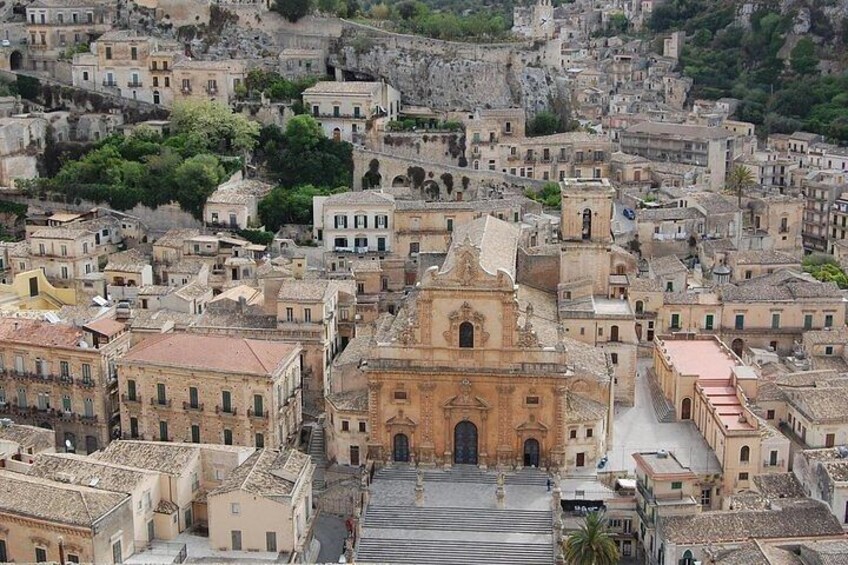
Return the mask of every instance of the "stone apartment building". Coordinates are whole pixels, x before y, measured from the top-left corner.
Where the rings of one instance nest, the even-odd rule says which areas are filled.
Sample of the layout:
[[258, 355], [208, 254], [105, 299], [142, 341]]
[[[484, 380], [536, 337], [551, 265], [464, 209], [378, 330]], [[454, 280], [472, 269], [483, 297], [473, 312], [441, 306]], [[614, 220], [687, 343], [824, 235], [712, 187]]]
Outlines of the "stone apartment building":
[[[278, 450], [260, 449], [229, 474], [218, 487], [208, 493], [207, 499], [209, 519], [209, 544], [214, 549], [232, 551], [254, 551], [303, 555], [310, 542], [315, 514], [312, 504], [312, 484], [314, 465], [308, 455], [292, 449]], [[268, 516], [274, 516], [275, 520], [268, 520]]]
[[[164, 41], [140, 34], [131, 30], [107, 31], [91, 44], [90, 52], [74, 55], [72, 70], [72, 81], [74, 86], [145, 102], [170, 106], [173, 99], [169, 72], [167, 81], [158, 75], [159, 60], [167, 60], [167, 64], [162, 63], [166, 70], [179, 55], [180, 47], [178, 43]], [[157, 60], [157, 65], [153, 65], [153, 60]]]
[[37, 0], [26, 6], [27, 67], [31, 70], [53, 74], [56, 69], [56, 64], [66, 51], [95, 41], [97, 37], [113, 28], [116, 22], [117, 8], [114, 3], [104, 0]]
[[259, 201], [272, 190], [273, 186], [260, 181], [244, 179], [238, 174], [218, 187], [206, 200], [203, 211], [203, 220], [206, 225], [213, 228], [222, 227], [229, 229], [245, 229], [259, 225], [258, 208]]
[[832, 237], [831, 215], [835, 203], [848, 186], [848, 173], [831, 171], [810, 172], [805, 176], [801, 188], [805, 201], [803, 216], [802, 233], [804, 249], [809, 252], [829, 252], [828, 240]]
[[134, 347], [118, 361], [118, 387], [120, 391], [121, 429], [125, 438], [224, 444], [278, 447], [287, 445], [298, 434], [302, 418], [300, 346], [278, 342], [181, 333], [150, 337]]
[[721, 481], [711, 495], [716, 498], [725, 497], [732, 493], [751, 488], [753, 476], [765, 473], [788, 471], [789, 441], [770, 424], [753, 413], [749, 406], [749, 400], [757, 397], [757, 376], [753, 368], [743, 365], [740, 358], [714, 336], [699, 336], [680, 334], [655, 338], [653, 373], [664, 397], [679, 420], [692, 420], [718, 459], [722, 474]]
[[363, 136], [374, 127], [378, 119], [388, 122], [397, 119], [400, 111], [401, 95], [398, 90], [383, 82], [345, 82], [321, 81], [303, 92], [304, 105], [312, 116], [316, 118], [328, 138], [356, 143], [360, 143]]
[[761, 247], [764, 249], [770, 249], [787, 253], [798, 256], [802, 249], [802, 232], [804, 200], [793, 196], [777, 194], [766, 194], [750, 198], [746, 206], [750, 212], [752, 220], [748, 230], [756, 234], [766, 234], [769, 241]]
[[244, 85], [247, 76], [248, 68], [247, 62], [234, 60], [210, 61], [182, 58], [173, 62], [171, 75], [172, 95], [175, 102], [192, 99], [197, 100], [208, 100], [227, 105], [235, 98], [237, 88]]
[[113, 363], [129, 348], [129, 333], [123, 324], [107, 318], [91, 321], [80, 328], [60, 323], [21, 318], [0, 318], [0, 365], [3, 369], [0, 384], [0, 411], [18, 423], [36, 425], [54, 430], [56, 445], [63, 450], [90, 453], [103, 447], [111, 440], [116, 429], [117, 393]]
[[34, 232], [30, 239], [30, 251], [28, 269], [42, 269], [50, 282], [59, 287], [72, 287], [75, 280], [99, 271], [99, 258], [102, 250], [96, 241], [95, 233], [87, 229], [76, 228], [48, 227]]
[[88, 487], [61, 483], [0, 469], [0, 558], [5, 562], [76, 562], [119, 563], [133, 554], [134, 547], [131, 497], [127, 493], [107, 492]]
[[793, 472], [810, 496], [826, 504], [835, 518], [842, 526], [844, 530], [848, 531], [848, 450], [844, 445], [840, 447], [831, 447], [823, 449], [814, 449], [802, 450], [795, 454]]
[[726, 175], [739, 153], [739, 149], [736, 145], [735, 134], [723, 128], [697, 125], [650, 122], [643, 122], [634, 125], [620, 132], [620, 146], [622, 152], [640, 156], [656, 161], [666, 161], [694, 165], [705, 168], [709, 171], [709, 186], [711, 190], [718, 191], [724, 186]]
[[[109, 468], [118, 467], [157, 476], [158, 486], [151, 489], [149, 505], [154, 508], [152, 526], [149, 521], [144, 524], [145, 534], [139, 541], [152, 539], [171, 540], [194, 526], [208, 527], [214, 518], [209, 515], [207, 493], [218, 487], [244, 462], [256, 451], [254, 447], [245, 447], [205, 444], [119, 440], [111, 443], [106, 449], [91, 456], [91, 466], [100, 465]], [[132, 497], [139, 496], [139, 487], [128, 489], [124, 484], [122, 493], [132, 489]], [[142, 512], [148, 504], [146, 488], [142, 493]], [[101, 488], [99, 482], [94, 488]]]

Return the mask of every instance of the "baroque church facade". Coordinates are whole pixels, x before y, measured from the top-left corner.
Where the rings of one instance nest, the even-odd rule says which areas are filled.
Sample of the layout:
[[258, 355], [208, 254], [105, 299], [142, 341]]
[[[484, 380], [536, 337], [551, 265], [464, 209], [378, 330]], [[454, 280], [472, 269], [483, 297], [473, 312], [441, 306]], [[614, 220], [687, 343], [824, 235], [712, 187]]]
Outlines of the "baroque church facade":
[[367, 378], [369, 431], [367, 449], [369, 459], [381, 462], [407, 462], [425, 465], [533, 466], [554, 468], [566, 471], [592, 466], [605, 453], [612, 430], [612, 404], [614, 396], [614, 369], [607, 354], [595, 345], [569, 336], [559, 320], [557, 296], [517, 284], [516, 267], [519, 233], [512, 225], [487, 215], [455, 230], [454, 240], [441, 267], [429, 267], [396, 316], [376, 331], [364, 369]]

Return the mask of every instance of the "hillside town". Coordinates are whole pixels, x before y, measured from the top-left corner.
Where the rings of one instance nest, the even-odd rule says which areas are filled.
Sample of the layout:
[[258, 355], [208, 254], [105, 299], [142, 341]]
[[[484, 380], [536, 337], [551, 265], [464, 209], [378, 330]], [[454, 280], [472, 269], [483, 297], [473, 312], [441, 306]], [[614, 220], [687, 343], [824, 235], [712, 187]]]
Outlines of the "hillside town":
[[[772, 132], [745, 118], [746, 100], [706, 96], [680, 62], [694, 34], [679, 29], [651, 38], [646, 31], [661, 3], [532, 0], [515, 6], [506, 41], [453, 41], [390, 30], [385, 21], [328, 13], [322, 3], [301, 18], [288, 16], [284, 0], [20, 0], [0, 4], [0, 536], [0, 563], [289, 563], [771, 565], [848, 564], [848, 150], [836, 135], [803, 130]], [[810, 23], [802, 17], [787, 34], [806, 35]], [[837, 61], [821, 59], [818, 69], [838, 74]], [[622, 21], [643, 35], [610, 32]]]

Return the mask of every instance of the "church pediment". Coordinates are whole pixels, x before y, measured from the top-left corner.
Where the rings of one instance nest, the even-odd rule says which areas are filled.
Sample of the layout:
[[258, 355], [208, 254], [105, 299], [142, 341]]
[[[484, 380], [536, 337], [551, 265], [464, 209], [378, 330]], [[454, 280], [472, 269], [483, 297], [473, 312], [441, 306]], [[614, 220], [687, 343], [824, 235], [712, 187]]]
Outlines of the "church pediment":
[[531, 416], [530, 420], [524, 422], [516, 427], [517, 432], [528, 432], [535, 431], [547, 433], [549, 429], [546, 425], [536, 420], [535, 417]]
[[442, 268], [431, 267], [424, 273], [421, 283], [422, 287], [433, 286], [479, 287], [512, 289], [514, 284], [510, 274], [500, 269], [493, 273], [485, 269], [481, 262], [481, 250], [467, 238], [450, 252]]
[[399, 413], [386, 421], [386, 426], [402, 426], [413, 427], [417, 426], [417, 423], [404, 414], [402, 410]]
[[471, 382], [467, 379], [463, 379], [459, 384], [460, 390], [459, 394], [448, 399], [442, 406], [446, 409], [473, 409], [488, 410], [492, 407], [487, 401], [480, 397], [472, 394], [471, 389]]

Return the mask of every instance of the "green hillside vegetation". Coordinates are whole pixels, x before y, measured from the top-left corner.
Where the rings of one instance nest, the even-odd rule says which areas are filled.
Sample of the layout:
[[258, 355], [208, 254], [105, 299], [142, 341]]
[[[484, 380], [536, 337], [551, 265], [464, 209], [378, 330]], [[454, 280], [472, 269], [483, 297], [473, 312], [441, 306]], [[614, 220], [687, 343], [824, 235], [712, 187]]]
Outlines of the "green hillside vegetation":
[[841, 290], [848, 288], [848, 277], [844, 271], [832, 256], [825, 254], [813, 254], [805, 257], [802, 261], [802, 267], [805, 272], [809, 273], [818, 280], [826, 282], [835, 282]]

